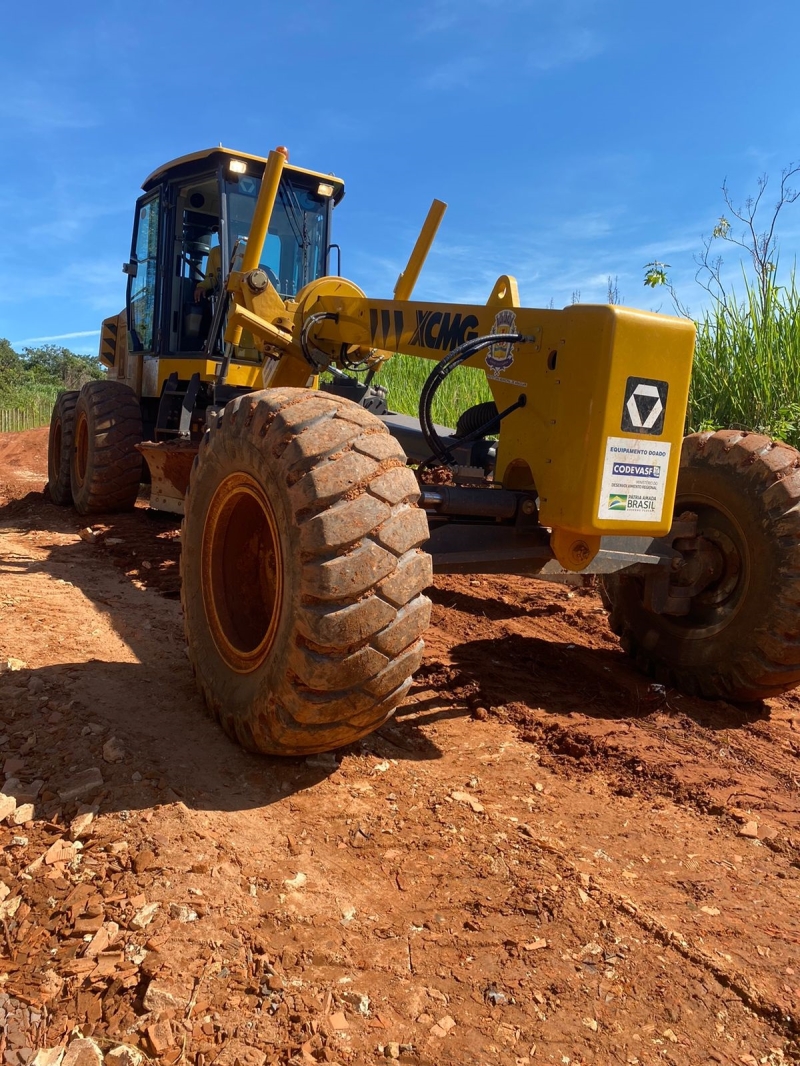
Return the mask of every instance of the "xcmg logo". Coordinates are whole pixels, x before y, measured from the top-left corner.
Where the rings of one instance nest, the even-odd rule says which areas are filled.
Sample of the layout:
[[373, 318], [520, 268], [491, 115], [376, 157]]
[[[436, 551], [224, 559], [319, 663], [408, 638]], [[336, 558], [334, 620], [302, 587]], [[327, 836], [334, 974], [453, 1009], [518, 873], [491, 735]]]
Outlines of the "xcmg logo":
[[478, 338], [476, 330], [479, 324], [477, 317], [469, 314], [462, 319], [460, 312], [451, 317], [450, 312], [427, 311], [429, 312], [416, 312], [417, 321], [415, 331], [411, 339], [410, 344], [433, 349], [450, 351], [467, 341]]
[[[416, 320], [413, 332], [407, 342], [409, 346], [413, 346], [436, 350], [450, 351], [469, 340], [477, 339], [479, 322], [476, 316], [432, 310], [415, 312]], [[403, 311], [396, 311], [370, 309], [370, 327], [372, 343], [379, 348], [399, 347], [405, 326]]]

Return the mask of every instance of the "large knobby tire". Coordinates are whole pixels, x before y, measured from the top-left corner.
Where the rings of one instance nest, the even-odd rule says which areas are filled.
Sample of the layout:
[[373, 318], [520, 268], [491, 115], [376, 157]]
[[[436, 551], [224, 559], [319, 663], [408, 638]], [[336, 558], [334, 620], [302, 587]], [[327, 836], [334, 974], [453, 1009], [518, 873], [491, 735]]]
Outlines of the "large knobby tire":
[[53, 502], [59, 505], [69, 505], [73, 503], [70, 476], [70, 461], [72, 449], [74, 426], [74, 414], [79, 392], [75, 391], [67, 391], [59, 394], [55, 403], [51, 417], [48, 442], [48, 491]]
[[136, 448], [142, 439], [142, 423], [140, 405], [133, 390], [122, 382], [110, 381], [94, 381], [84, 385], [79, 394], [75, 410], [70, 466], [71, 491], [74, 504], [80, 514], [133, 510], [139, 490], [143, 458]]
[[431, 557], [418, 548], [429, 537], [426, 515], [417, 506], [419, 488], [402, 450], [377, 417], [350, 401], [307, 389], [283, 388], [252, 393], [229, 402], [221, 421], [205, 435], [191, 474], [182, 535], [182, 598], [189, 655], [205, 700], [228, 734], [250, 750], [283, 755], [301, 755], [330, 750], [360, 738], [381, 725], [405, 696], [423, 653], [422, 634], [430, 622], [430, 601], [422, 593], [432, 580]]
[[641, 668], [661, 682], [704, 697], [748, 701], [776, 696], [800, 683], [800, 452], [760, 435], [739, 431], [693, 434], [683, 442], [675, 515], [690, 511], [698, 515], [698, 533], [712, 543], [718, 556], [714, 581], [692, 599], [688, 616], [657, 615], [642, 606], [643, 579], [621, 573], [603, 579], [612, 628]]

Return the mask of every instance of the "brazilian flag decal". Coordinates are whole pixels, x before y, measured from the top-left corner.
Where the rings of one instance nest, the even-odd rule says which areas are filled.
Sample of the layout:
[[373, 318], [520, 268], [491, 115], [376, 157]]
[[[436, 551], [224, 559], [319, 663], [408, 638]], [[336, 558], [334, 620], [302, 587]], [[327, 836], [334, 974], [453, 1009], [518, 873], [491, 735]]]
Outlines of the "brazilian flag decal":
[[627, 495], [623, 495], [611, 494], [609, 497], [609, 509], [612, 510], [625, 511], [627, 508]]

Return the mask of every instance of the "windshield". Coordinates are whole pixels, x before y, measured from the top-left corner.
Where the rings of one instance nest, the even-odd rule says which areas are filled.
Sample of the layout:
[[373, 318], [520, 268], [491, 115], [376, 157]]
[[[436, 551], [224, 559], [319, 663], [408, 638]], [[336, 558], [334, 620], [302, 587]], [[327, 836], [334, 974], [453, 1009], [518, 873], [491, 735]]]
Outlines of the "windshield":
[[[284, 172], [268, 230], [260, 265], [266, 270], [270, 281], [283, 297], [292, 297], [308, 282], [324, 276], [326, 266], [328, 197], [321, 197]], [[243, 176], [237, 181], [225, 180], [225, 189], [227, 202], [229, 258], [238, 238], [248, 236], [261, 181], [257, 178]]]

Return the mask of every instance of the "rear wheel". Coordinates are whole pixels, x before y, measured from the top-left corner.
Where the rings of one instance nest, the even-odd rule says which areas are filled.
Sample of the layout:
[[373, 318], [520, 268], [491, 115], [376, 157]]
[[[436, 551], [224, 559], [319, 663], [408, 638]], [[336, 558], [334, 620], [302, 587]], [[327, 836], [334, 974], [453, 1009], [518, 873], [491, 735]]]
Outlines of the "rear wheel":
[[228, 733], [250, 750], [293, 756], [329, 750], [358, 739], [383, 724], [406, 694], [423, 653], [422, 635], [430, 620], [430, 601], [421, 593], [432, 578], [430, 557], [418, 548], [428, 537], [427, 519], [416, 503], [420, 490], [401, 449], [380, 420], [352, 402], [311, 390], [286, 388], [248, 394], [229, 403], [220, 422], [205, 435], [193, 468], [186, 500], [181, 563], [183, 609], [190, 658], [206, 702]]
[[51, 417], [48, 442], [48, 488], [51, 499], [58, 505], [68, 505], [72, 503], [72, 495], [70, 477], [70, 460], [73, 438], [75, 409], [79, 393], [75, 391], [61, 392], [55, 403]]
[[654, 613], [643, 606], [643, 579], [620, 572], [604, 579], [611, 626], [640, 667], [663, 683], [672, 684], [693, 695], [734, 700], [755, 700], [777, 695], [800, 684], [800, 452], [763, 436], [734, 430], [689, 435], [683, 444], [675, 513], [696, 513], [708, 577], [706, 585], [690, 599], [688, 614], [676, 616]]
[[133, 390], [123, 383], [112, 381], [92, 381], [82, 388], [75, 408], [73, 437], [70, 464], [71, 496], [79, 513], [84, 514], [132, 510], [135, 504], [141, 478], [142, 458], [135, 446], [142, 441], [142, 421], [139, 403]]

